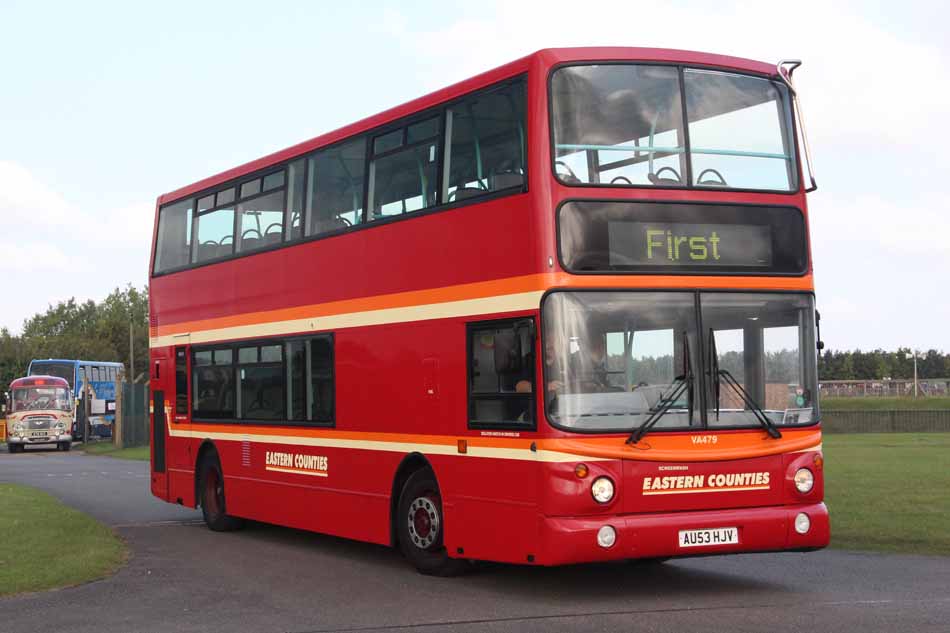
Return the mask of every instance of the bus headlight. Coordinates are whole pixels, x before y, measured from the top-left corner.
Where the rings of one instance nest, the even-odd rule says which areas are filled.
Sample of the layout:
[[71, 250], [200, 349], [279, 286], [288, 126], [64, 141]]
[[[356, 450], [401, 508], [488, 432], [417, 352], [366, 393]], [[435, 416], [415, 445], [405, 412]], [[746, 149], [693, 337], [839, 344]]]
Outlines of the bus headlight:
[[599, 503], [605, 504], [611, 501], [614, 495], [614, 484], [610, 478], [602, 476], [595, 479], [592, 484], [591, 491], [593, 498]]
[[13, 428], [12, 426], [14, 432], [18, 433], [22, 432], [23, 428], [23, 425], [21, 421], [18, 421], [13, 424]]
[[814, 485], [814, 477], [812, 472], [806, 468], [799, 468], [794, 475], [794, 481], [796, 488], [800, 493], [805, 494], [811, 491]]

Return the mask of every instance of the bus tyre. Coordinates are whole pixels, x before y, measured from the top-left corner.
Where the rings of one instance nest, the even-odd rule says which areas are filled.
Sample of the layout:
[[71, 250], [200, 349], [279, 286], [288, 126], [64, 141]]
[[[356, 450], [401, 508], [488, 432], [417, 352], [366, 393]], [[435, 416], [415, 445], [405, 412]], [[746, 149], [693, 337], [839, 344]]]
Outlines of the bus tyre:
[[62, 442], [58, 444], [58, 450], [63, 451], [61, 452], [66, 452], [70, 451], [71, 447], [71, 443], [69, 442]]
[[17, 444], [11, 442], [7, 444], [9, 454], [14, 454], [20, 452], [21, 446]]
[[220, 532], [237, 530], [243, 527], [243, 520], [226, 514], [226, 506], [223, 477], [219, 461], [215, 455], [204, 457], [199, 468], [199, 487], [200, 503], [205, 523], [211, 530]]
[[439, 576], [453, 576], [464, 572], [470, 567], [467, 560], [450, 558], [443, 544], [443, 530], [444, 524], [441, 497], [436, 479], [431, 469], [425, 468], [412, 473], [404, 486], [399, 498], [396, 520], [397, 524], [396, 529], [399, 546], [404, 556], [423, 574]]

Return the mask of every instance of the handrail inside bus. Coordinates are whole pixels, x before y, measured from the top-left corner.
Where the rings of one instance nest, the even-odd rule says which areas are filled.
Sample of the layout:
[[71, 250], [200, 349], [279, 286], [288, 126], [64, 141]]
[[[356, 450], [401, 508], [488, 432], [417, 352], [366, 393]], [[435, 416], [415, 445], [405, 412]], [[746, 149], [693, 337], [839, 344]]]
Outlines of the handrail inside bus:
[[[601, 151], [629, 151], [645, 153], [659, 153], [680, 154], [685, 153], [685, 148], [679, 147], [650, 146], [636, 145], [616, 145], [610, 146], [578, 144], [556, 144], [557, 149], [567, 149]], [[690, 152], [696, 154], [718, 155], [744, 157], [791, 160], [791, 156], [781, 153], [760, 152], [704, 148], [691, 148]]]

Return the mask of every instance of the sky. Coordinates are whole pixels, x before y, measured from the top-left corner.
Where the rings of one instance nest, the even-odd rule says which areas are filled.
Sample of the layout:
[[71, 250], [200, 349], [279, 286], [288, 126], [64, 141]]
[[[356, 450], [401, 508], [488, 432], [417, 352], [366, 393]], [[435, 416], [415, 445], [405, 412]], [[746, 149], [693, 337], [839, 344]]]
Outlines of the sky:
[[120, 285], [145, 286], [156, 196], [419, 96], [544, 47], [596, 45], [648, 46], [706, 51], [773, 62], [788, 57], [805, 61], [794, 77], [801, 94], [819, 187], [809, 200], [817, 299], [825, 342], [832, 349], [912, 348], [950, 350], [950, 198], [941, 188], [950, 181], [950, 82], [945, 81], [950, 47], [943, 31], [950, 18], [948, 4], [936, 2], [715, 2], [495, 2], [244, 2], [53, 2], [0, 0], [0, 280], [0, 326], [19, 333], [25, 319], [68, 297], [99, 300]]

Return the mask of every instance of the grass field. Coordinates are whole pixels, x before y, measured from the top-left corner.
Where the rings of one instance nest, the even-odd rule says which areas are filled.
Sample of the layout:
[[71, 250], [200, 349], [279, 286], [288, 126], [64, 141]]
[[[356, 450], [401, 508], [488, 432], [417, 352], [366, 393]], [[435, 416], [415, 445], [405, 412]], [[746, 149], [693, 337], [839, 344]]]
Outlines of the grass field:
[[918, 398], [896, 397], [821, 397], [820, 406], [823, 411], [846, 410], [892, 410], [923, 409], [950, 409], [950, 397], [922, 397]]
[[0, 529], [4, 542], [0, 550], [0, 596], [29, 591], [35, 591], [73, 585], [106, 576], [114, 571], [126, 560], [127, 552], [125, 545], [109, 528], [88, 516], [64, 505], [50, 495], [32, 488], [11, 484], [0, 484]]
[[823, 439], [825, 462], [826, 499], [832, 520], [832, 547], [857, 550], [950, 555], [950, 433], [872, 433], [826, 435]]
[[125, 459], [148, 461], [150, 458], [150, 451], [148, 446], [117, 449], [109, 442], [101, 442], [97, 443], [92, 443], [82, 448], [86, 454], [101, 455]]

